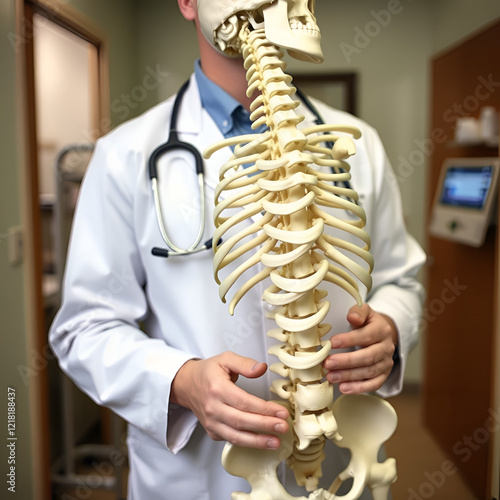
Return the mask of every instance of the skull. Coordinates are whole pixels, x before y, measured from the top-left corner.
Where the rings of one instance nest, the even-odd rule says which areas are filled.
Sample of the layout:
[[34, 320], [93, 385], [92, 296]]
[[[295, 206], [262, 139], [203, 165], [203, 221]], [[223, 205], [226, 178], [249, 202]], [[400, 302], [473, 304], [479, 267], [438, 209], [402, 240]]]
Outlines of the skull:
[[314, 62], [322, 62], [323, 58], [320, 32], [314, 16], [314, 8], [315, 0], [198, 0], [198, 14], [202, 31], [206, 39], [218, 50], [228, 56], [233, 57], [239, 55], [239, 43], [238, 36], [242, 23], [248, 22], [253, 29], [265, 29], [266, 37], [273, 43], [288, 50], [289, 54], [296, 59]]

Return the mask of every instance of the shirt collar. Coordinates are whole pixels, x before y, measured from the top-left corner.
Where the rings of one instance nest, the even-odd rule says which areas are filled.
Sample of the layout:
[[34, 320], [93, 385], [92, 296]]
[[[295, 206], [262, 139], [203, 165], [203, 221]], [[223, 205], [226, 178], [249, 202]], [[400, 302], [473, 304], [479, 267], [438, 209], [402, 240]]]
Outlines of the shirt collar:
[[195, 75], [199, 90], [201, 101], [203, 106], [210, 115], [217, 125], [221, 132], [225, 135], [229, 133], [233, 127], [233, 113], [239, 108], [244, 108], [240, 103], [207, 77], [204, 73], [201, 67], [200, 60], [197, 60], [194, 67]]

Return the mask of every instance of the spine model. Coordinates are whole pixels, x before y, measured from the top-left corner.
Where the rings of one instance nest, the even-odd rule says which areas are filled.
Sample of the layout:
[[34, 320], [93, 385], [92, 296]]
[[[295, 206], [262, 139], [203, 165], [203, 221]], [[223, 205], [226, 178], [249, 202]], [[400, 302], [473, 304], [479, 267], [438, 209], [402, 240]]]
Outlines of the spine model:
[[[333, 385], [326, 381], [323, 362], [330, 352], [330, 342], [323, 339], [332, 327], [324, 322], [330, 308], [326, 292], [318, 288], [323, 281], [338, 285], [361, 304], [358, 282], [370, 290], [373, 259], [369, 252], [370, 238], [364, 229], [365, 212], [357, 203], [357, 192], [338, 185], [350, 179], [349, 166], [345, 160], [356, 152], [353, 139], [361, 137], [358, 128], [342, 125], [321, 125], [299, 130], [298, 125], [304, 119], [294, 111], [299, 103], [292, 98], [295, 92], [291, 79], [284, 71], [283, 53], [266, 39], [264, 30], [250, 30], [244, 25], [239, 36], [248, 82], [248, 96], [259, 93], [251, 105], [253, 128], [266, 124], [266, 132], [228, 139], [214, 145], [205, 151], [206, 158], [227, 145], [235, 148], [232, 157], [220, 170], [220, 181], [215, 194], [214, 275], [220, 286], [220, 296], [223, 301], [235, 283], [243, 282], [234, 293], [229, 306], [231, 314], [246, 292], [266, 278], [271, 282], [262, 297], [271, 308], [270, 315], [277, 325], [267, 334], [279, 342], [269, 350], [278, 360], [270, 369], [282, 377], [274, 382], [271, 390], [283, 399], [291, 414], [293, 431], [289, 449], [272, 452], [246, 450], [222, 461], [229, 472], [246, 478], [253, 486], [252, 494], [233, 493], [233, 499], [282, 500], [293, 498], [286, 493], [269, 470], [286, 458], [288, 466], [293, 469], [297, 483], [313, 494], [308, 498], [325, 499], [336, 498], [333, 491], [318, 490], [325, 439], [332, 440], [342, 446], [342, 433], [334, 414]], [[359, 497], [365, 485], [370, 483], [370, 464], [360, 468], [356, 483], [362, 490], [341, 498], [352, 499]], [[350, 212], [348, 219], [334, 217], [325, 211], [325, 207]], [[395, 466], [391, 463], [391, 472], [384, 482], [390, 484], [395, 478]], [[239, 264], [219, 278], [221, 271], [237, 260]], [[353, 475], [351, 467], [332, 486]], [[360, 244], [354, 244], [339, 237], [343, 232]], [[254, 266], [258, 269], [247, 279], [242, 275]], [[376, 464], [376, 452], [384, 440], [377, 443], [371, 462]], [[322, 146], [327, 140], [334, 143], [333, 149]], [[353, 463], [358, 453], [352, 449]], [[245, 223], [243, 229], [238, 230], [239, 223]]]

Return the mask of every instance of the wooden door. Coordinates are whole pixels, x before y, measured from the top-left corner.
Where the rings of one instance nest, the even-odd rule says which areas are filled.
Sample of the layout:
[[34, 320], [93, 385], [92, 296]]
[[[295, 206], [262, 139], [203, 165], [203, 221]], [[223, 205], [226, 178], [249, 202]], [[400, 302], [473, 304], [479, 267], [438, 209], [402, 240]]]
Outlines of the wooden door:
[[[496, 409], [492, 405], [494, 362], [495, 315], [498, 308], [495, 274], [500, 252], [496, 227], [490, 227], [483, 247], [475, 248], [428, 236], [429, 263], [427, 280], [428, 294], [424, 315], [426, 329], [425, 340], [423, 399], [424, 403], [424, 421], [436, 440], [454, 463], [479, 498], [491, 498], [488, 482], [488, 463], [491, 458]], [[479, 117], [481, 108], [488, 105], [500, 110], [500, 22], [437, 56], [432, 61], [432, 117], [429, 150], [431, 154], [427, 193], [429, 215], [442, 164], [445, 158], [498, 156], [498, 148], [482, 146], [464, 147], [453, 143], [455, 120], [461, 116]]]

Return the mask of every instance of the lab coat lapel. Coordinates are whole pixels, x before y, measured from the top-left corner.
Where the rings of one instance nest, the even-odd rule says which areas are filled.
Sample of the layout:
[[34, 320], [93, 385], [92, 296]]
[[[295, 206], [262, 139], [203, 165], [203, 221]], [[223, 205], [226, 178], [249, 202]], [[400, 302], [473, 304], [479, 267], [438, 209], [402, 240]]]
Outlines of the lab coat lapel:
[[[178, 122], [177, 130], [181, 134], [181, 139], [191, 143], [199, 150], [202, 155], [207, 148], [215, 143], [222, 141], [224, 137], [210, 115], [202, 107], [198, 87], [194, 75], [193, 75], [181, 105]], [[219, 182], [219, 172], [222, 166], [230, 159], [232, 152], [228, 146], [214, 153], [209, 159], [204, 159], [205, 175], [205, 186], [210, 203], [214, 202], [209, 198], [214, 192]], [[255, 221], [260, 219], [262, 215], [259, 213], [249, 218]], [[221, 200], [228, 196], [228, 192], [222, 192], [218, 198]]]
[[191, 134], [195, 136], [200, 134], [202, 130], [201, 113], [202, 115], [201, 101], [198, 88], [194, 74], [192, 74], [189, 85], [184, 95], [181, 103], [177, 125], [177, 129], [179, 133]]
[[[199, 150], [202, 155], [207, 148], [217, 142], [223, 141], [224, 137], [215, 123], [210, 116], [202, 107], [197, 83], [193, 73], [190, 84], [184, 97], [180, 110], [177, 130], [182, 134], [182, 139], [192, 144]], [[205, 185], [212, 193], [219, 182], [219, 171], [221, 166], [231, 157], [231, 149], [227, 147], [215, 153], [214, 153], [210, 159], [204, 159], [205, 175]]]

